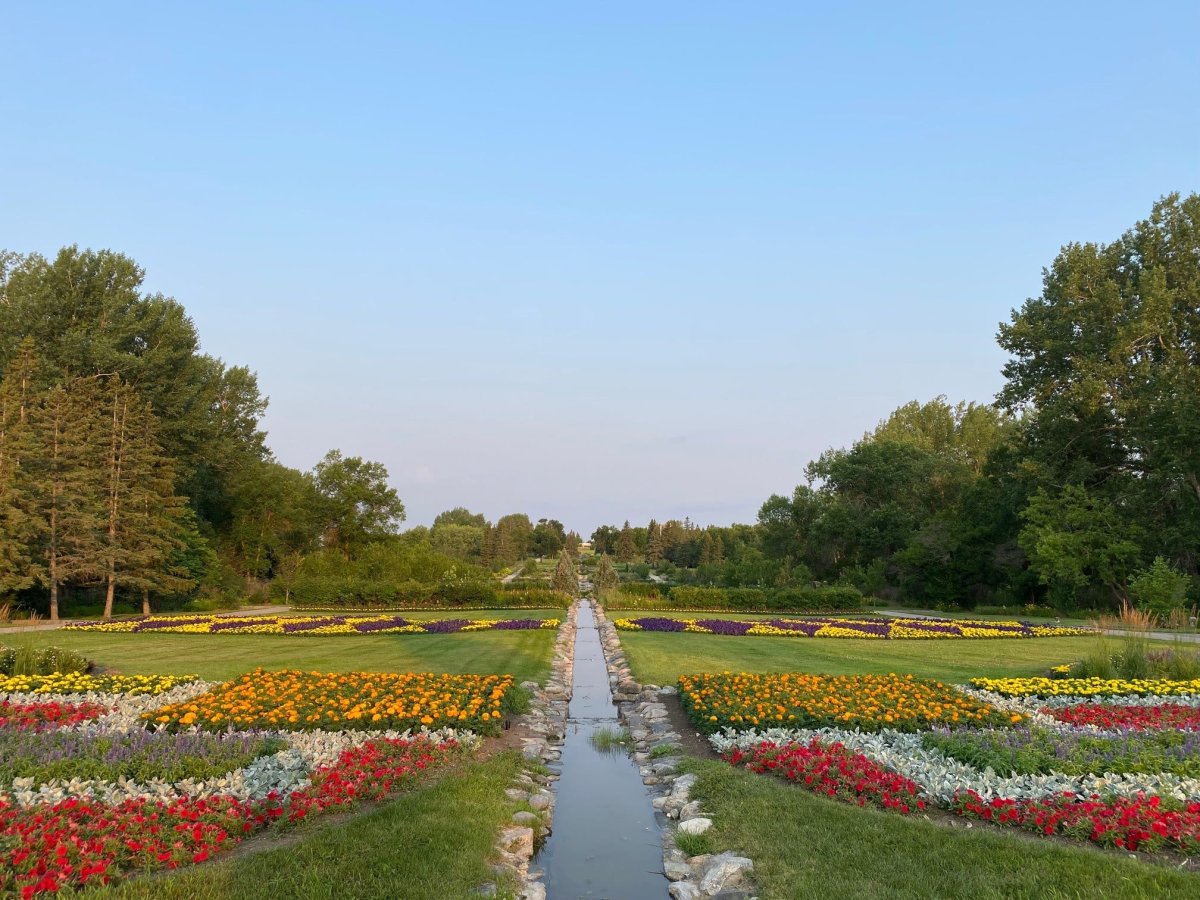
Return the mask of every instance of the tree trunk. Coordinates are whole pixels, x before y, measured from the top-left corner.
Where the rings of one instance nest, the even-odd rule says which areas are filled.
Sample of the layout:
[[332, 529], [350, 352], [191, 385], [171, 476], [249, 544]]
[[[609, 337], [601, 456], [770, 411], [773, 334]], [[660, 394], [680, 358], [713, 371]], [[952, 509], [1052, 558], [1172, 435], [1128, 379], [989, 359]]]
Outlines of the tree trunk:
[[115, 591], [115, 577], [111, 568], [107, 577], [106, 596], [103, 618], [107, 620], [112, 618], [113, 610]]
[[150, 615], [150, 611], [149, 590], [144, 588], [142, 598], [142, 614], [146, 616]]

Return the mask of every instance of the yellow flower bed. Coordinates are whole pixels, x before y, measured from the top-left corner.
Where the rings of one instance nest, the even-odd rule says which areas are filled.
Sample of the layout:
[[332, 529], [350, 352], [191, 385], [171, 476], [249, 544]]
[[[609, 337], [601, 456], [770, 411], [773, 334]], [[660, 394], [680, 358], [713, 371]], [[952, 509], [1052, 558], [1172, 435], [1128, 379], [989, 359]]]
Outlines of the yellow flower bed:
[[1128, 695], [1151, 696], [1172, 696], [1192, 694], [1200, 694], [1200, 679], [1177, 681], [1162, 679], [1143, 679], [1059, 678], [1034, 677], [1030, 678], [976, 678], [971, 680], [972, 686], [1008, 696], [1115, 696]]
[[727, 672], [684, 676], [679, 679], [680, 697], [694, 725], [709, 733], [727, 727], [739, 730], [774, 727], [834, 727], [876, 730], [887, 728], [911, 731], [938, 725], [1013, 724], [1023, 720], [1020, 714], [1003, 713], [949, 685], [905, 675], [864, 675], [756, 674]]
[[95, 692], [129, 695], [157, 695], [170, 690], [179, 685], [196, 681], [198, 676], [144, 675], [92, 675], [80, 673], [57, 673], [49, 675], [29, 676], [0, 676], [0, 693], [71, 694], [79, 694]]
[[299, 615], [279, 616], [269, 615], [223, 616], [188, 614], [182, 615], [143, 617], [129, 620], [68, 623], [63, 629], [109, 633], [234, 634], [311, 635], [408, 634], [476, 632], [485, 631], [555, 629], [561, 624], [559, 619], [519, 619], [507, 620], [451, 618], [416, 621], [397, 615], [364, 614], [356, 615]]
[[512, 675], [455, 675], [424, 673], [379, 673], [359, 672], [326, 674], [293, 670], [269, 671], [257, 669], [187, 702], [170, 705], [143, 715], [147, 721], [171, 728], [196, 726], [217, 730], [228, 728], [298, 730], [391, 729], [456, 727], [490, 734], [500, 729], [504, 700], [513, 683]]

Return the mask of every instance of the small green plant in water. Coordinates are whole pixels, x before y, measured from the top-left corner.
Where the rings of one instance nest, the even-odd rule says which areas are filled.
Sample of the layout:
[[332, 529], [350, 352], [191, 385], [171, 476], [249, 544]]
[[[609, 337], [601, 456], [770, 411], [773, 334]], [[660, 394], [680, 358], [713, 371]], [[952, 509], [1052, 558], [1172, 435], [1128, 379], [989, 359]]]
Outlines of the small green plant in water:
[[601, 753], [614, 754], [620, 752], [628, 752], [632, 747], [633, 741], [628, 731], [624, 729], [606, 728], [599, 728], [589, 736], [589, 741], [593, 747]]

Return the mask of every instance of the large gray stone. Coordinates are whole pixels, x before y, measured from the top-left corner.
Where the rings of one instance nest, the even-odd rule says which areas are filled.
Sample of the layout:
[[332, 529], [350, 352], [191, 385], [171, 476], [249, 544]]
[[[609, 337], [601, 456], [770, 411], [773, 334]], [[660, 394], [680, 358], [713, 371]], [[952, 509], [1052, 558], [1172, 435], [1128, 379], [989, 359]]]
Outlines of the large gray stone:
[[696, 817], [682, 822], [678, 827], [681, 832], [691, 835], [699, 835], [709, 830], [712, 826], [712, 820], [706, 817]]
[[501, 848], [508, 852], [527, 859], [532, 856], [534, 843], [534, 832], [531, 827], [521, 826], [512, 826], [501, 830], [498, 843]]
[[715, 895], [726, 889], [737, 888], [743, 883], [743, 879], [753, 868], [753, 860], [726, 852], [714, 856], [706, 863], [700, 885], [702, 891], [709, 896]]
[[681, 881], [690, 878], [692, 874], [692, 868], [682, 861], [671, 860], [664, 862], [664, 873], [669, 881]]
[[683, 881], [671, 883], [668, 888], [669, 896], [674, 900], [699, 900], [703, 896], [697, 886], [689, 882]]

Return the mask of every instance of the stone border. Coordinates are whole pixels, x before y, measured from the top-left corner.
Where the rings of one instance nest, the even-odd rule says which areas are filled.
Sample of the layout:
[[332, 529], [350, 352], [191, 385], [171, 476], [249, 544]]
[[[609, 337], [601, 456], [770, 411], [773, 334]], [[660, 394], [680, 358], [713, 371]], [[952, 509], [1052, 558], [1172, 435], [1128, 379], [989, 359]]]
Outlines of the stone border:
[[[749, 875], [754, 866], [751, 859], [728, 852], [688, 857], [677, 847], [675, 833], [702, 834], [712, 826], [712, 819], [703, 814], [698, 801], [690, 800], [690, 790], [697, 777], [691, 774], [677, 775], [681, 748], [678, 734], [671, 729], [666, 708], [660, 698], [676, 693], [676, 688], [639, 684], [633, 677], [620, 643], [619, 633], [598, 602], [592, 601], [614, 700], [618, 706], [620, 720], [628, 728], [634, 744], [634, 758], [643, 781], [653, 795], [652, 803], [663, 832], [663, 871], [670, 883], [668, 891], [672, 900], [699, 900], [710, 897], [725, 900], [746, 900], [753, 897]], [[675, 828], [668, 827], [673, 820], [679, 822]]]
[[[550, 832], [556, 798], [549, 786], [560, 777], [556, 772], [522, 772], [505, 792], [509, 800], [522, 807], [512, 815], [512, 824], [501, 828], [495, 847], [496, 862], [492, 867], [496, 875], [517, 880], [519, 886], [517, 900], [545, 900], [544, 870], [529, 866], [536, 848]], [[524, 759], [537, 766], [551, 766], [561, 758], [561, 747], [565, 739], [569, 702], [571, 698], [577, 615], [580, 605], [577, 599], [566, 612], [560, 625], [553, 652], [550, 675], [544, 687], [530, 680], [520, 685], [531, 693], [530, 710], [514, 721], [530, 735], [522, 738]], [[478, 889], [481, 896], [495, 896], [499, 890], [496, 884], [490, 882]]]

